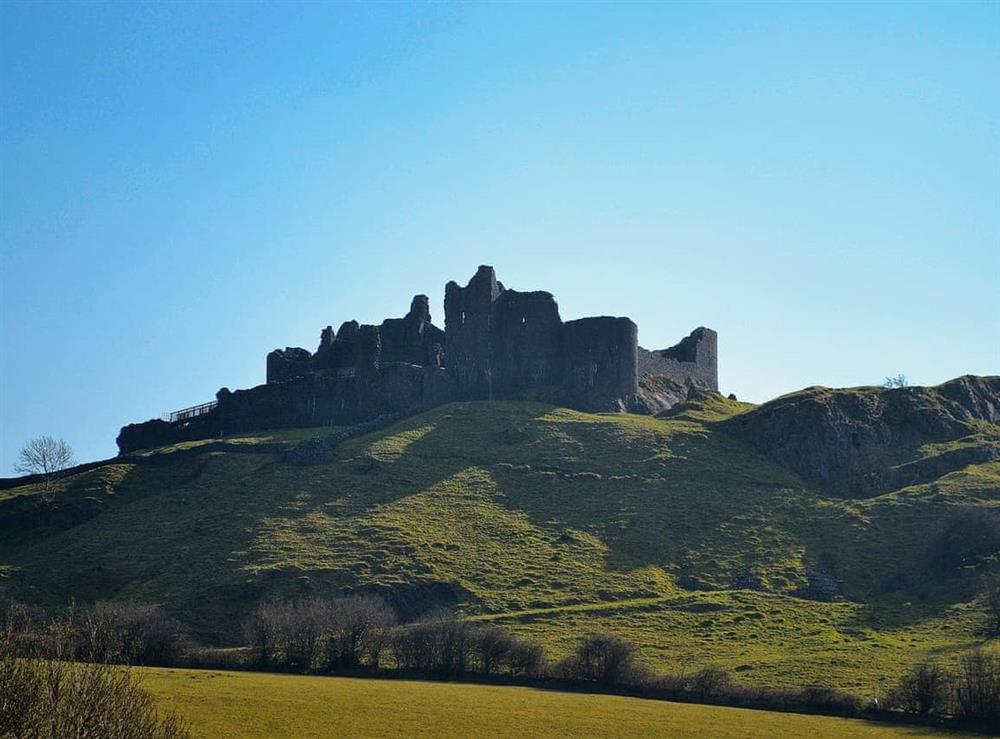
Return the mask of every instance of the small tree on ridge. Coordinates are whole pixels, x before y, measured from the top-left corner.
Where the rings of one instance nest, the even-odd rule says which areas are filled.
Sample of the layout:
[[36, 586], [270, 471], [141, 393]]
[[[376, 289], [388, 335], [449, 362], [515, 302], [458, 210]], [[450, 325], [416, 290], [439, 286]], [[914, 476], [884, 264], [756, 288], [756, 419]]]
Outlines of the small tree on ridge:
[[17, 472], [24, 474], [39, 474], [43, 476], [43, 483], [46, 490], [50, 489], [53, 476], [57, 473], [71, 466], [74, 462], [72, 448], [66, 441], [48, 436], [40, 436], [29, 441], [21, 448], [15, 468]]

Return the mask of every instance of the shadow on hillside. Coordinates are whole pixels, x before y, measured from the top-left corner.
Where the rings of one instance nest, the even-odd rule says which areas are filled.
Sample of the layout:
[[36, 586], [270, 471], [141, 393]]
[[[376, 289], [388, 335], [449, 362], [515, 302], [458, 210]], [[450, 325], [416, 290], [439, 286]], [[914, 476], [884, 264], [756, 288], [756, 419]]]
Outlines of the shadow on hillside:
[[[878, 632], [891, 632], [918, 627], [927, 622], [947, 618], [955, 604], [938, 600], [934, 601], [904, 601], [898, 597], [882, 601], [874, 601], [862, 604], [862, 608], [846, 620], [842, 629], [846, 634], [856, 630], [858, 634], [864, 629], [871, 629]], [[948, 650], [953, 649], [953, 643], [964, 637], [971, 639], [977, 638], [977, 625], [973, 624], [965, 629], [952, 623], [947, 626], [949, 643]]]
[[[137, 505], [168, 495], [177, 487], [190, 483], [199, 477], [206, 464], [205, 459], [189, 459], [182, 465], [145, 469], [114, 462], [88, 470], [61, 481], [50, 492], [17, 496], [0, 502], [0, 532], [5, 559], [14, 565], [14, 573], [3, 585], [14, 596], [48, 607], [65, 607], [70, 600], [85, 602], [118, 596], [147, 572], [144, 565], [157, 553], [146, 548], [157, 541], [157, 536], [135, 536], [134, 543], [127, 540], [138, 529], [145, 529], [147, 522], [131, 513]], [[157, 533], [161, 539], [172, 527], [160, 527]]]
[[[587, 532], [607, 546], [603, 565], [610, 574], [687, 562], [690, 551], [715, 547], [732, 559], [753, 542], [733, 523], [753, 509], [777, 527], [795, 525], [794, 513], [785, 508], [790, 489], [802, 490], [802, 483], [737, 440], [706, 425], [569, 414], [548, 404], [454, 403], [341, 444], [326, 464], [298, 466], [251, 454], [204, 454], [171, 466], [134, 467], [78, 519], [71, 518], [65, 526], [31, 523], [7, 562], [22, 569], [12, 584], [30, 600], [46, 599], [53, 605], [115, 597], [160, 602], [209, 641], [235, 637], [245, 613], [263, 598], [336, 593], [355, 588], [376, 572], [385, 583], [380, 591], [409, 616], [435, 605], [454, 605], [472, 597], [454, 582], [443, 583], [421, 564], [413, 543], [364, 522], [382, 508], [437, 486], [474, 466], [486, 470], [499, 489], [493, 503], [523, 514], [533, 526], [550, 533], [557, 546], [572, 546], [571, 530]], [[858, 615], [858, 629], [883, 622], [884, 613]]]
[[[436, 475], [420, 480], [419, 490], [443, 481], [473, 465], [487, 469], [500, 490], [495, 503], [526, 515], [533, 526], [564, 538], [572, 529], [593, 535], [608, 547], [603, 562], [608, 573], [623, 573], [650, 566], [669, 567], [683, 561], [690, 550], [711, 545], [721, 528], [750, 510], [780, 509], [788, 487], [803, 486], [799, 479], [761, 457], [747, 445], [705, 425], [687, 423], [671, 426], [648, 419], [590, 416], [545, 418], [556, 409], [540, 405], [515, 415], [490, 412], [490, 404], [462, 404], [450, 409], [433, 429], [410, 444], [395, 463], [406, 469], [435, 469]], [[727, 542], [733, 556], [743, 543], [731, 536]], [[413, 486], [395, 491], [401, 498], [414, 490]]]

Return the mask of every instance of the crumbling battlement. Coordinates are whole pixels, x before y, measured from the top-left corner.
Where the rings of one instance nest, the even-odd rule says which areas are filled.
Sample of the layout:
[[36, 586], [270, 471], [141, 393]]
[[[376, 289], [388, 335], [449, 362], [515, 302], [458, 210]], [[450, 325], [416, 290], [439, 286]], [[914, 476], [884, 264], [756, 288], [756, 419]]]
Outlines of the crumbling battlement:
[[414, 296], [408, 314], [373, 325], [345, 321], [335, 333], [331, 325], [323, 329], [315, 353], [296, 346], [270, 352], [266, 361], [266, 384], [242, 391], [219, 390], [216, 408], [193, 419], [175, 422], [153, 421], [124, 427], [117, 439], [121, 453], [171, 442], [266, 428], [358, 424], [383, 415], [403, 416], [456, 400], [537, 400], [595, 412], [609, 411], [656, 412], [684, 399], [691, 387], [718, 390], [716, 332], [701, 327], [672, 348], [650, 351], [638, 347], [638, 327], [626, 317], [595, 317], [562, 322], [554, 296], [544, 291], [524, 292], [506, 289], [489, 266], [480, 266], [465, 288], [452, 281], [445, 288], [445, 330], [432, 325], [427, 295]]
[[650, 351], [640, 348], [638, 362], [640, 376], [653, 375], [663, 375], [686, 382], [691, 382], [713, 390], [718, 390], [717, 348], [717, 332], [700, 326], [675, 346], [666, 349]]
[[456, 391], [462, 399], [529, 399], [558, 403], [588, 410], [621, 410], [621, 398], [637, 392], [637, 328], [628, 318], [594, 318], [562, 323], [554, 296], [546, 291], [522, 292], [507, 289], [497, 281], [492, 267], [482, 266], [464, 289], [452, 281], [446, 286], [445, 303], [446, 366], [455, 383]]

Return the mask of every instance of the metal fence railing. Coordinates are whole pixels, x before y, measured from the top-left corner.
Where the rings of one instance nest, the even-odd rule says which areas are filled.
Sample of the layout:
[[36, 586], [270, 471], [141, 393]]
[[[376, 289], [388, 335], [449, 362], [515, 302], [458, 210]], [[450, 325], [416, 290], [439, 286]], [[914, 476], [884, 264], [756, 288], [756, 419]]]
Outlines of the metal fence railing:
[[191, 419], [205, 414], [211, 411], [218, 405], [218, 401], [213, 400], [209, 402], [164, 414], [161, 419], [172, 423]]

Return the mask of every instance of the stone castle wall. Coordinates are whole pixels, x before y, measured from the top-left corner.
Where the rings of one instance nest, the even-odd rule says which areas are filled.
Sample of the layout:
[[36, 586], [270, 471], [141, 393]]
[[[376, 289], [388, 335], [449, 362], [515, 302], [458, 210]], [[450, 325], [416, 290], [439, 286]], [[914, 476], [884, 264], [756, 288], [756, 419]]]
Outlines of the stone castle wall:
[[638, 346], [636, 325], [626, 317], [598, 317], [562, 322], [554, 296], [545, 291], [523, 292], [506, 289], [496, 278], [493, 268], [482, 265], [464, 288], [450, 281], [445, 288], [445, 330], [432, 325], [427, 295], [414, 296], [408, 315], [373, 325], [345, 321], [335, 333], [330, 325], [322, 331], [316, 352], [290, 347], [269, 353], [266, 361], [267, 383], [247, 390], [219, 390], [217, 408], [197, 418], [175, 423], [153, 421], [123, 427], [117, 442], [122, 453], [177, 441], [266, 428], [357, 424], [385, 414], [403, 416], [456, 400], [537, 400], [589, 411], [655, 412], [682, 400], [691, 386], [717, 390], [717, 334], [701, 327], [674, 347], [650, 352]]
[[650, 351], [640, 348], [638, 360], [640, 375], [663, 375], [687, 382], [691, 382], [712, 390], [718, 390], [718, 367], [717, 332], [701, 326], [676, 345], [666, 349]]

